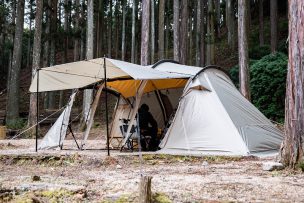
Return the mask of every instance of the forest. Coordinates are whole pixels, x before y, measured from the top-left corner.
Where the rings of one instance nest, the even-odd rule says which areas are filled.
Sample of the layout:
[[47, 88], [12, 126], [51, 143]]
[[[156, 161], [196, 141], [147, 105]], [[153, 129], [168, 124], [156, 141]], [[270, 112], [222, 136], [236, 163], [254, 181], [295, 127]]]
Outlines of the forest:
[[[135, 166], [135, 170], [152, 170], [149, 165], [156, 165], [157, 170], [162, 170], [162, 163], [169, 163], [168, 173], [172, 172], [179, 162], [183, 165], [181, 170], [188, 171], [186, 164], [193, 166], [197, 174], [214, 164], [215, 170], [221, 163], [227, 170], [231, 169], [224, 163], [237, 162], [250, 173], [241, 172], [244, 179], [254, 174], [259, 170], [255, 162], [260, 166], [270, 160], [286, 168], [278, 176], [295, 173], [294, 178], [302, 179], [304, 170], [303, 151], [304, 111], [304, 66], [303, 62], [304, 28], [302, 21], [304, 17], [304, 1], [295, 0], [141, 0], [0, 0], [0, 99], [0, 170], [7, 171], [5, 160], [18, 159], [29, 152], [25, 150], [37, 144], [45, 135], [71, 100], [71, 89], [64, 89], [56, 91], [37, 92], [29, 91], [31, 84], [37, 84], [37, 73], [45, 68], [69, 64], [96, 59], [106, 58], [115, 65], [116, 60], [148, 67], [155, 64], [152, 68], [162, 63], [175, 63], [194, 71], [194, 66], [202, 70], [207, 67], [219, 67], [229, 78], [247, 103], [252, 103], [259, 113], [243, 106], [242, 100], [234, 100], [235, 104], [223, 104], [224, 108], [232, 108], [232, 112], [226, 111], [231, 119], [245, 120], [239, 111], [262, 116], [259, 125], [263, 125], [263, 130], [270, 128], [262, 119], [267, 119], [282, 135], [276, 148], [277, 154], [270, 159], [243, 158], [239, 159], [207, 156], [196, 157], [147, 154], [141, 155], [142, 140], [138, 140], [139, 160], [114, 155], [112, 159], [102, 154], [103, 159], [99, 165], [92, 161], [98, 154], [91, 154], [86, 150], [78, 152], [71, 151], [64, 156], [59, 153], [50, 158], [50, 152], [45, 152], [46, 160], [29, 155], [23, 165], [29, 168], [30, 177], [33, 173], [27, 162], [35, 162], [39, 165], [46, 164], [40, 172], [41, 176], [48, 173], [48, 169], [56, 159], [60, 160], [56, 174], [66, 166], [64, 162], [70, 162], [77, 171], [85, 164], [90, 168], [100, 167], [107, 172]], [[112, 135], [112, 127], [115, 120], [120, 99], [116, 100], [107, 88], [98, 83], [80, 88], [71, 111], [68, 138], [69, 145], [75, 141], [79, 149], [77, 139], [81, 139], [83, 132], [92, 134], [93, 138], [88, 140], [89, 145], [110, 150], [111, 140], [120, 139]], [[204, 191], [202, 196], [195, 198], [191, 190], [187, 198], [184, 193], [164, 190], [169, 194], [157, 193], [149, 200], [149, 194], [139, 194], [139, 202], [160, 202], [163, 197], [165, 202], [183, 202], [208, 200], [251, 201], [254, 197], [249, 194], [250, 186], [246, 185], [246, 197], [226, 195], [214, 197], [215, 193], [209, 191], [217, 188], [212, 184], [208, 191]], [[110, 202], [129, 202], [138, 201], [131, 190], [132, 196], [109, 197], [98, 194], [88, 194], [90, 190], [78, 189], [71, 193], [71, 187], [55, 191], [59, 193], [64, 191], [69, 194], [54, 194], [50, 197], [29, 187], [34, 194], [25, 194], [34, 202], [42, 202], [52, 199], [56, 201], [75, 201], [75, 196], [81, 196], [80, 200], [89, 201], [105, 199]], [[254, 192], [259, 196], [255, 201], [282, 201], [301, 201], [301, 197], [291, 192], [285, 197], [272, 198], [259, 190]], [[6, 180], [0, 178], [0, 200], [17, 201], [19, 197], [12, 197], [11, 192], [2, 192], [1, 182]], [[128, 118], [136, 118], [139, 87], [131, 105], [136, 110], [134, 117], [129, 113]], [[141, 178], [140, 187], [151, 187], [151, 180]], [[173, 117], [177, 115], [185, 95], [178, 100]], [[239, 168], [233, 171], [228, 184], [231, 192], [230, 184], [234, 184], [232, 176], [240, 172]], [[156, 90], [160, 99], [171, 90]], [[265, 149], [272, 144], [264, 142], [256, 151]], [[102, 180], [90, 181], [91, 186], [100, 185]], [[166, 128], [160, 130], [162, 139], [166, 138]], [[249, 152], [251, 139], [241, 138], [248, 146]], [[17, 162], [8, 166], [17, 173], [23, 173], [14, 168]], [[116, 185], [108, 194], [124, 188]], [[272, 187], [267, 185], [271, 179], [261, 183], [262, 187]], [[164, 103], [162, 109], [162, 114], [168, 113]], [[109, 85], [115, 88], [114, 80], [109, 80]], [[97, 94], [102, 100], [98, 106], [99, 100], [94, 101]], [[288, 179], [285, 188], [289, 187], [292, 181]], [[104, 87], [104, 93], [99, 92], [99, 86]], [[133, 142], [127, 148], [133, 152]], [[5, 173], [3, 177], [9, 178], [12, 174]], [[200, 71], [189, 78], [197, 78]], [[119, 154], [120, 145], [113, 153]], [[170, 119], [164, 116], [166, 126]], [[273, 189], [268, 195], [281, 190]], [[238, 127], [239, 134], [246, 131]], [[207, 82], [211, 87], [212, 80], [208, 78]], [[218, 107], [212, 112], [217, 112], [223, 107]], [[101, 144], [94, 143], [101, 137]], [[124, 181], [128, 182], [129, 178], [123, 177]], [[202, 85], [199, 89], [209, 88]], [[128, 126], [126, 134], [131, 132]], [[8, 150], [17, 150], [16, 154]], [[247, 129], [254, 124], [247, 124]], [[160, 180], [156, 178], [156, 182], [160, 184]], [[99, 65], [105, 65], [106, 60]], [[209, 77], [207, 70], [205, 78]], [[128, 140], [123, 134], [123, 140]], [[106, 78], [103, 85], [107, 85]], [[77, 127], [71, 127], [71, 123]]]

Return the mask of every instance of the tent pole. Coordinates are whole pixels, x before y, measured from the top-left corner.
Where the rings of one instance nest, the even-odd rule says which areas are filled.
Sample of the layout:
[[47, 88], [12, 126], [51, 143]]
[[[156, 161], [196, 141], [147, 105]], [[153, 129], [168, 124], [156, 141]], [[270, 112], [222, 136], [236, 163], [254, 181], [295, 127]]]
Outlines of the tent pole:
[[108, 117], [108, 105], [107, 90], [107, 82], [106, 67], [106, 59], [104, 55], [104, 78], [105, 94], [105, 106], [106, 114], [105, 112], [106, 118], [106, 127], [107, 143], [107, 153], [109, 157], [110, 155], [109, 140], [109, 129], [108, 122], [109, 124]]
[[39, 125], [39, 70], [40, 70], [38, 67], [37, 72], [37, 85], [36, 100], [37, 100], [36, 103], [36, 113], [37, 111], [36, 120], [36, 129], [35, 144], [35, 151], [38, 152], [38, 141]]

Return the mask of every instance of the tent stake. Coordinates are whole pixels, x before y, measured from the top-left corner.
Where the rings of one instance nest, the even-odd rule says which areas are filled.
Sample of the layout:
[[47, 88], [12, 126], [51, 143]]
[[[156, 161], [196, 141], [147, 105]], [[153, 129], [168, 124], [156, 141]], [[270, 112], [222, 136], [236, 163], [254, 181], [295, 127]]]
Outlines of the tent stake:
[[36, 129], [35, 144], [35, 151], [38, 152], [38, 141], [39, 125], [38, 127], [39, 123], [39, 90], [38, 92], [39, 88], [39, 70], [40, 70], [38, 67], [37, 72], [37, 85], [36, 100], [37, 100], [36, 103], [36, 113], [37, 111], [36, 120]]
[[108, 118], [108, 106], [107, 91], [107, 82], [106, 67], [106, 59], [104, 55], [104, 77], [105, 93], [105, 106], [106, 114], [105, 112], [106, 118], [106, 126], [107, 142], [107, 153], [109, 157], [110, 155], [109, 140], [109, 133]]

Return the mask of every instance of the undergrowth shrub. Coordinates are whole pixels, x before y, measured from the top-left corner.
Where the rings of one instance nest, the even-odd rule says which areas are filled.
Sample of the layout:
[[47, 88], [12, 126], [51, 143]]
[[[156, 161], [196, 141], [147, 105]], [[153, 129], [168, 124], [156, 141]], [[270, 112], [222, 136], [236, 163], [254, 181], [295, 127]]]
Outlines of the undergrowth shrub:
[[[280, 122], [284, 122], [284, 106], [286, 85], [287, 65], [288, 61], [288, 57], [283, 53], [278, 53], [265, 56], [259, 60], [253, 61], [250, 62], [250, 86], [252, 103], [267, 117], [273, 120]], [[238, 66], [236, 66], [231, 69], [230, 74], [232, 79], [234, 83], [238, 86]]]

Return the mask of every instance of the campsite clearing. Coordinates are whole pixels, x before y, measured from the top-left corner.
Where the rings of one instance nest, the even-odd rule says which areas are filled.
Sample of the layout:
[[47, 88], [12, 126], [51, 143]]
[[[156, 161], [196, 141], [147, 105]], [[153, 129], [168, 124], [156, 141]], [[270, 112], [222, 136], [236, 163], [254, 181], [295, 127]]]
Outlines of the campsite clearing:
[[[249, 157], [245, 158], [237, 157], [190, 157], [149, 154], [144, 154], [142, 164], [137, 155], [129, 153], [121, 153], [117, 151], [112, 151], [112, 157], [107, 157], [105, 151], [95, 150], [78, 151], [74, 150], [52, 150], [35, 153], [33, 149], [34, 140], [0, 141], [0, 200], [21, 201], [29, 200], [42, 202], [46, 200], [61, 201], [126, 202], [136, 202], [140, 172], [153, 176], [152, 183], [152, 188], [156, 202], [198, 202], [239, 201], [243, 202], [256, 201], [298, 202], [304, 200], [304, 174], [299, 172], [291, 172], [287, 170], [268, 172], [262, 170], [262, 162], [274, 160], [274, 158], [263, 158]], [[97, 147], [101, 144], [93, 140], [88, 140], [90, 147]], [[66, 140], [66, 146], [75, 146], [72, 140]]]

